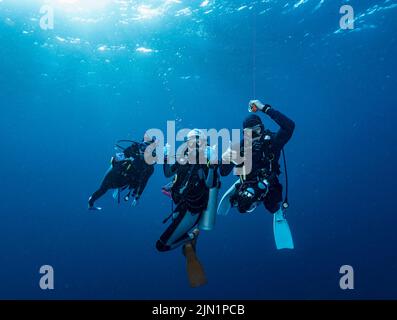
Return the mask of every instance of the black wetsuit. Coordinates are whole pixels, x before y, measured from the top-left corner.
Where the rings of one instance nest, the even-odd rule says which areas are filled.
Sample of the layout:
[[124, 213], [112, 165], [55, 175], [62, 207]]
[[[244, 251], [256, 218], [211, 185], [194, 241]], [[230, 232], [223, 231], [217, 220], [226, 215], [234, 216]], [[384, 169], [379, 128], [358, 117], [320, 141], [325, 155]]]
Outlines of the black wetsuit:
[[172, 165], [164, 163], [164, 174], [168, 179], [176, 174], [176, 179], [171, 189], [172, 198], [176, 206], [174, 211], [172, 223], [161, 236], [155, 245], [159, 251], [166, 251], [171, 250], [191, 240], [189, 233], [196, 227], [200, 220], [203, 213], [207, 207], [209, 195], [208, 178], [211, 175], [215, 175], [214, 169], [209, 169], [207, 165], [195, 164], [187, 164], [183, 165], [176, 163]]
[[150, 177], [154, 171], [153, 165], [148, 165], [143, 158], [142, 150], [145, 145], [140, 143], [134, 143], [123, 151], [124, 155], [127, 160], [117, 161], [113, 159], [111, 168], [109, 169], [104, 178], [99, 189], [93, 193], [89, 200], [89, 206], [92, 207], [96, 201], [106, 193], [110, 189], [116, 189], [126, 187], [134, 191], [134, 194], [137, 200], [143, 192]]
[[[237, 185], [237, 189], [244, 187], [251, 187], [255, 190], [256, 196], [252, 201], [261, 200], [268, 211], [274, 214], [278, 210], [283, 199], [282, 194], [283, 188], [278, 178], [280, 171], [279, 161], [282, 149], [292, 136], [295, 126], [294, 122], [280, 112], [271, 108], [267, 111], [267, 115], [277, 123], [281, 127], [276, 134], [266, 130], [259, 140], [253, 143], [252, 152], [252, 171], [247, 175], [244, 183]], [[261, 199], [261, 190], [257, 187], [258, 177], [264, 177], [270, 184], [266, 195]], [[228, 175], [234, 167], [234, 164], [220, 166], [220, 174], [224, 176]], [[244, 212], [251, 205], [249, 203], [239, 206], [240, 212]], [[244, 141], [242, 140], [240, 144], [240, 155], [244, 157]], [[235, 198], [238, 202], [237, 194]], [[268, 140], [264, 137], [271, 138]]]

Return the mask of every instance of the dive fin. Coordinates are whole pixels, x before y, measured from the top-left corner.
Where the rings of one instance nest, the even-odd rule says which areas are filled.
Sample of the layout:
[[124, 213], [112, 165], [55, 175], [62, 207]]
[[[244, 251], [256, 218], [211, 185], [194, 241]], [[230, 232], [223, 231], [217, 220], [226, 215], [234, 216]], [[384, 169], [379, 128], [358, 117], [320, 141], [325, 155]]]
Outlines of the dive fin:
[[226, 192], [223, 196], [219, 203], [217, 211], [217, 214], [220, 215], [226, 216], [229, 212], [232, 206], [231, 205], [230, 199], [233, 194], [235, 193], [236, 189], [235, 185], [241, 181], [239, 180], [237, 180]]
[[88, 210], [91, 211], [101, 211], [102, 209], [103, 208], [99, 207], [91, 206], [93, 207], [89, 207]]
[[207, 283], [206, 275], [202, 266], [196, 255], [195, 251], [192, 244], [190, 243], [184, 245], [184, 253], [186, 257], [187, 266], [187, 271], [189, 282], [191, 287], [198, 287], [203, 285]]
[[273, 219], [273, 225], [274, 235], [276, 246], [278, 250], [285, 249], [294, 249], [294, 245], [292, 236], [288, 222], [284, 214], [284, 210], [282, 207], [274, 214]]

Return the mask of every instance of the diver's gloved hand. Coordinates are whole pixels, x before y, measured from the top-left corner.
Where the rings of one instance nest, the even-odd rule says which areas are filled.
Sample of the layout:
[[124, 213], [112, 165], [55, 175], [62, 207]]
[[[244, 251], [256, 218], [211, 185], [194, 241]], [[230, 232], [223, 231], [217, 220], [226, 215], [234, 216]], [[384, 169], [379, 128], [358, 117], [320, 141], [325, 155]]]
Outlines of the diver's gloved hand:
[[222, 161], [227, 164], [232, 163], [237, 163], [234, 161], [236, 161], [238, 154], [236, 150], [233, 150], [231, 143], [231, 141], [229, 147], [222, 155]]
[[252, 100], [249, 102], [249, 106], [248, 111], [251, 112], [256, 112], [259, 110], [264, 112], [267, 113], [267, 112], [271, 107], [271, 106], [267, 104], [263, 104], [260, 100]]

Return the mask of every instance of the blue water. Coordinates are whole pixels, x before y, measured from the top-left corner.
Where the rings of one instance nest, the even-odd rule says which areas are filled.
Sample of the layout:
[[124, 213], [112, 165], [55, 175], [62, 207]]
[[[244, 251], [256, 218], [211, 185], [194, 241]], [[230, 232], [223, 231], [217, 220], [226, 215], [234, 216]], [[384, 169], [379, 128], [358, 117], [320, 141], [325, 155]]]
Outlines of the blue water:
[[[0, 298], [76, 299], [322, 299], [397, 298], [396, 210], [394, 206], [396, 143], [395, 122], [397, 99], [397, 40], [397, 4], [395, 0], [357, 1], [305, 0], [243, 1], [239, 0], [179, 1], [49, 1], [55, 8], [54, 30], [42, 30], [39, 25], [41, 0], [21, 1], [2, 0], [0, 4], [0, 105], [1, 154], [0, 233]], [[119, 139], [139, 139], [148, 128], [166, 129], [166, 120], [177, 120], [177, 128], [240, 128], [247, 111], [247, 102], [253, 98], [260, 98], [296, 121], [296, 132], [286, 148], [290, 182], [289, 222], [293, 232], [296, 249], [292, 251], [277, 251], [274, 244], [271, 215], [259, 208], [252, 214], [243, 216], [234, 211], [226, 217], [219, 217], [214, 231], [201, 233], [198, 246], [198, 254], [210, 281], [202, 288], [192, 289], [188, 286], [184, 258], [179, 250], [159, 254], [154, 247], [156, 241], [165, 228], [161, 221], [170, 213], [170, 202], [159, 191], [167, 181], [158, 165], [138, 206], [117, 205], [109, 194], [99, 201], [106, 210], [97, 214], [87, 212], [86, 203], [108, 167], [114, 142]], [[44, 291], [39, 288], [39, 267], [46, 264], [54, 266], [56, 290]], [[343, 291], [339, 287], [339, 267], [347, 264], [354, 267], [356, 289]], [[349, 3], [355, 10], [355, 30], [339, 30], [340, 6]], [[223, 179], [223, 192], [234, 177]], [[270, 120], [264, 118], [267, 126], [276, 129]]]

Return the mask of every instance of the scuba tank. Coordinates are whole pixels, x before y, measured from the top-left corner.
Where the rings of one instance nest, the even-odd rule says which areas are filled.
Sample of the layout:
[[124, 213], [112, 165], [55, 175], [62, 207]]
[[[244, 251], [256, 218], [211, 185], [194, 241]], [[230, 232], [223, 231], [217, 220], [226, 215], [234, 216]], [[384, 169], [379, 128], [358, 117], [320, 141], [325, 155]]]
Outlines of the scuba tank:
[[[207, 208], [203, 213], [199, 223], [199, 228], [203, 230], [209, 231], [214, 228], [217, 212], [218, 199], [218, 195], [220, 187], [220, 183], [217, 176], [216, 171], [215, 174], [213, 183], [213, 187], [209, 189], [209, 197], [208, 201]], [[215, 155], [215, 148], [208, 146], [207, 149], [207, 157], [208, 161], [213, 160]]]
[[[213, 187], [209, 189], [209, 197], [207, 207], [203, 213], [199, 223], [199, 228], [202, 230], [210, 231], [214, 228], [217, 212], [218, 199], [218, 195], [220, 187], [220, 183], [217, 176], [216, 171], [218, 169], [215, 169], [213, 185]], [[210, 160], [214, 160], [215, 152], [215, 147], [208, 146], [206, 151], [207, 155], [208, 163], [210, 163]]]
[[216, 186], [210, 189], [209, 192], [209, 197], [207, 209], [203, 213], [199, 223], [199, 228], [202, 230], [211, 231], [214, 227], [216, 218], [217, 210], [218, 195], [219, 191], [218, 185], [216, 185]]

